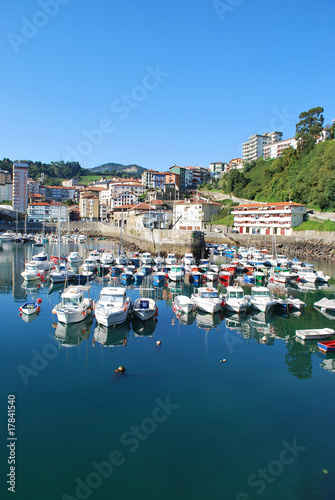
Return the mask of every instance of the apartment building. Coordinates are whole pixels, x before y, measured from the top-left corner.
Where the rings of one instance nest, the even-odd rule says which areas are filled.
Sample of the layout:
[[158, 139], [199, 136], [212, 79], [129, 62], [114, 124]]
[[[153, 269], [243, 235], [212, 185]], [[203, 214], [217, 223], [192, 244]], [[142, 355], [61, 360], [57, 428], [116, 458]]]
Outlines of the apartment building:
[[13, 165], [13, 170], [12, 201], [13, 209], [20, 212], [26, 212], [28, 203], [28, 188], [27, 184], [28, 178], [28, 163], [15, 162]]
[[290, 147], [294, 149], [298, 148], [297, 147], [297, 140], [294, 138], [291, 138], [284, 140], [272, 143], [272, 144], [265, 145], [263, 149], [263, 158], [266, 159], [278, 158], [278, 157], [282, 156], [284, 150]]
[[153, 187], [152, 184], [153, 179], [152, 178], [154, 174], [158, 174], [159, 172], [155, 170], [149, 169], [150, 170], [145, 170], [142, 175], [141, 178], [142, 185], [146, 187], [144, 188], [149, 188]]
[[280, 235], [287, 235], [292, 234], [292, 229], [302, 223], [306, 218], [307, 209], [305, 205], [291, 202], [269, 203], [241, 204], [232, 210], [234, 217], [234, 228], [241, 233], [249, 234]]
[[94, 194], [84, 191], [80, 193], [79, 205], [79, 209], [80, 215], [81, 220], [92, 221], [99, 221], [99, 198], [98, 194]]
[[255, 134], [249, 137], [248, 141], [243, 143], [243, 163], [255, 160], [259, 158], [263, 157], [263, 150], [266, 145], [282, 140], [283, 132], [273, 131], [275, 132], [266, 133], [261, 135], [259, 134]]

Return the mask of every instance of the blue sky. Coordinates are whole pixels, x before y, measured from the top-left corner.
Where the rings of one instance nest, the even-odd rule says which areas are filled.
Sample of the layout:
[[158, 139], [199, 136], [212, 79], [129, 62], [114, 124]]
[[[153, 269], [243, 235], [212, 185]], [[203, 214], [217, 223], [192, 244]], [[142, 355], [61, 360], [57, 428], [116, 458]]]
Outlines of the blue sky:
[[300, 112], [318, 106], [324, 106], [325, 124], [335, 119], [334, 2], [330, 0], [284, 0], [271, 2], [263, 0], [171, 0], [167, 1], [75, 0], [13, 0], [3, 5], [0, 24], [2, 72], [0, 83], [2, 116], [0, 135], [1, 158], [38, 160], [43, 161], [78, 160], [85, 169], [109, 162], [127, 164], [136, 163], [144, 167], [165, 171], [172, 165], [200, 165], [206, 167], [213, 161], [227, 161], [242, 155], [241, 145], [251, 134], [281, 129], [285, 138], [293, 137]]

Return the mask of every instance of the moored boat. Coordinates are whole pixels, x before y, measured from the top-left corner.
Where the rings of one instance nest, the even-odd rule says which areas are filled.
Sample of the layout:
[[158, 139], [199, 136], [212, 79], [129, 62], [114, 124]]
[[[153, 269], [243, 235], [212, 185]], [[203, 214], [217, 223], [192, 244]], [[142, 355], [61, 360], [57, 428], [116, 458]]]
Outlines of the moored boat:
[[65, 289], [61, 296], [61, 302], [55, 306], [52, 312], [57, 315], [57, 318], [59, 322], [67, 324], [80, 322], [84, 320], [86, 316], [92, 313], [93, 309], [93, 300], [90, 298], [85, 298], [84, 293], [89, 291], [90, 287], [81, 285], [79, 286], [70, 286]]
[[95, 314], [97, 322], [108, 327], [117, 324], [125, 323], [131, 306], [131, 299], [126, 294], [126, 288], [122, 287], [116, 287], [108, 286], [102, 288], [99, 298], [95, 305]]
[[316, 328], [314, 329], [306, 329], [296, 330], [296, 337], [301, 339], [304, 340], [312, 340], [328, 338], [334, 335], [335, 334], [335, 330], [334, 330], [330, 328], [322, 328], [318, 329]]
[[331, 341], [318, 342], [317, 344], [319, 349], [324, 352], [328, 353], [329, 352], [335, 352], [335, 340], [331, 340]]
[[156, 303], [154, 299], [141, 297], [137, 299], [136, 299], [132, 307], [132, 313], [137, 317], [143, 321], [145, 321], [156, 315], [158, 310]]
[[173, 305], [173, 309], [175, 312], [178, 311], [188, 314], [193, 311], [195, 310], [195, 305], [194, 303], [188, 296], [184, 295], [178, 295], [174, 298]]

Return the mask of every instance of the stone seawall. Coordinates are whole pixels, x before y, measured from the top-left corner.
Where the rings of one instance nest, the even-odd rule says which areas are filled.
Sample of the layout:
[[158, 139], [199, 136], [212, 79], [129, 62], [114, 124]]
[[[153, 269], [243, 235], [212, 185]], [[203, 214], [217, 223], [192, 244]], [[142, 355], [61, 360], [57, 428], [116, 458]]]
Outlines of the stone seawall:
[[[130, 250], [147, 251], [157, 253], [158, 248], [163, 255], [172, 250], [179, 255], [191, 250], [194, 242], [190, 232], [146, 229], [142, 231], [122, 231], [122, 237], [123, 247]], [[335, 261], [335, 232], [300, 231], [288, 236], [276, 236], [276, 245], [277, 251], [302, 258], [307, 256], [322, 259]], [[257, 248], [267, 248], [271, 254], [273, 250], [273, 241], [272, 236], [209, 232], [204, 234], [206, 243], [214, 242], [219, 243], [226, 243], [238, 246], [254, 246]], [[80, 231], [92, 238], [102, 236], [107, 237], [118, 242], [120, 238], [120, 229], [100, 222], [92, 223], [87, 222], [83, 223], [70, 223], [70, 232]]]

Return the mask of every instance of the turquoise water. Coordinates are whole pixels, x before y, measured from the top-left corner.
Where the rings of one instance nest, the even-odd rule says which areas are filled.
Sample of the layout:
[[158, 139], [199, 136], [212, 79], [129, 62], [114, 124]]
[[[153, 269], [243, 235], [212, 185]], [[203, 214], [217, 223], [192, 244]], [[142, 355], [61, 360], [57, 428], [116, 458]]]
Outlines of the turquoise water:
[[[333, 417], [335, 413], [334, 390], [335, 356], [320, 354], [314, 341], [305, 346], [295, 341], [294, 334], [297, 328], [334, 326], [335, 322], [326, 318], [312, 307], [323, 296], [334, 297], [334, 288], [292, 293], [307, 303], [306, 312], [301, 317], [272, 315], [266, 318], [257, 315], [247, 316], [240, 321], [235, 317], [198, 315], [190, 325], [180, 323], [171, 308], [174, 289], [166, 287], [153, 290], [149, 278], [141, 290], [130, 287], [129, 294], [133, 299], [142, 294], [152, 294], [159, 306], [158, 321], [145, 325], [129, 323], [108, 332], [98, 330], [94, 317], [66, 331], [59, 326], [54, 328], [56, 320], [51, 311], [59, 299], [59, 291], [48, 292], [48, 285], [36, 291], [22, 288], [21, 272], [32, 251], [29, 246], [6, 244], [0, 252], [0, 288], [2, 309], [0, 362], [1, 370], [1, 498], [13, 497], [6, 483], [9, 470], [7, 440], [7, 395], [15, 395], [15, 499], [95, 499], [99, 500], [204, 499], [329, 500], [334, 498], [335, 472]], [[42, 297], [41, 312], [37, 318], [26, 324], [18, 314], [18, 308], [28, 298]], [[93, 283], [90, 293], [93, 298], [98, 298], [102, 279]], [[121, 364], [127, 368], [123, 376], [113, 372]], [[325, 271], [335, 277], [333, 266], [325, 263]], [[74, 246], [64, 246], [61, 251], [68, 253]], [[190, 295], [193, 288], [187, 285], [183, 291]], [[269, 338], [266, 344], [259, 342], [265, 334]], [[95, 246], [108, 246], [107, 242], [97, 242]]]

